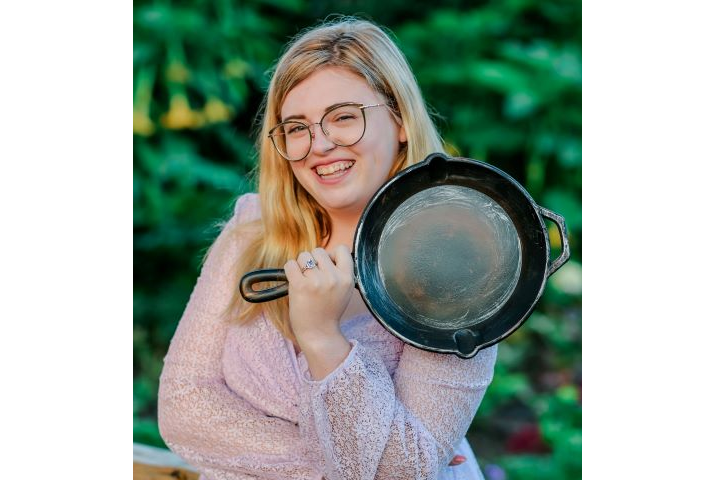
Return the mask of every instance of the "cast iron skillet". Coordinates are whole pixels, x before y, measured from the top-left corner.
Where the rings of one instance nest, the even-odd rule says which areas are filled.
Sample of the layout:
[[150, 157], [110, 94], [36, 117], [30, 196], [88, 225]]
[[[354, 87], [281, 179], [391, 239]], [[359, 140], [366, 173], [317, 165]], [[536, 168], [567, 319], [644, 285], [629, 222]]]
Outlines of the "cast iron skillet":
[[[404, 342], [425, 350], [441, 353], [453, 353], [463, 358], [471, 358], [480, 350], [503, 340], [520, 327], [532, 312], [544, 290], [546, 279], [568, 260], [570, 252], [563, 217], [536, 204], [520, 184], [498, 168], [476, 160], [433, 153], [421, 162], [400, 172], [379, 188], [364, 210], [355, 233], [354, 248], [356, 286], [370, 311], [387, 330]], [[251, 287], [259, 282], [287, 282], [283, 269], [265, 269], [247, 273], [241, 278], [240, 291], [246, 301], [256, 303], [277, 299], [287, 294], [287, 283], [258, 292]], [[551, 262], [547, 229], [543, 217], [557, 224], [561, 236], [562, 254]]]

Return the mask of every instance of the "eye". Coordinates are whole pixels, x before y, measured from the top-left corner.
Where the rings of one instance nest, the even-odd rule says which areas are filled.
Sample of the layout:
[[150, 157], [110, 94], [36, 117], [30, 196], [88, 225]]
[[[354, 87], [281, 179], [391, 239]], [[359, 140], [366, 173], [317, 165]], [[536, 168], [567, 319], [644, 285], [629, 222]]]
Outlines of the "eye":
[[286, 135], [293, 135], [301, 133], [304, 130], [308, 127], [302, 124], [297, 123], [295, 124], [291, 124], [286, 126], [285, 131]]
[[343, 111], [335, 114], [331, 116], [331, 122], [335, 124], [340, 123], [350, 122], [356, 120], [359, 116], [353, 112]]

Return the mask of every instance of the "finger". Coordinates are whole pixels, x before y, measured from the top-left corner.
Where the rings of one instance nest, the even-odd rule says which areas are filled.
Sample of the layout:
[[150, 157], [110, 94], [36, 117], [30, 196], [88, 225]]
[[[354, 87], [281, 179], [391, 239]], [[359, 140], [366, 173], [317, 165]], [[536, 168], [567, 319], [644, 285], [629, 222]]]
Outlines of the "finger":
[[302, 251], [298, 254], [297, 261], [301, 266], [306, 262], [309, 260], [314, 258], [311, 254], [311, 253], [306, 251]]
[[302, 279], [302, 274], [300, 270], [300, 267], [295, 259], [289, 259], [284, 266], [284, 270], [289, 283], [297, 282]]
[[317, 261], [309, 252], [303, 251], [298, 256], [297, 262], [300, 267], [301, 273], [305, 274], [309, 273], [307, 272], [318, 267], [316, 266], [312, 268], [306, 269], [305, 268], [309, 260], [313, 260], [317, 266], [317, 264]]
[[455, 455], [449, 464], [450, 466], [454, 466], [459, 465], [465, 462], [466, 460], [467, 459], [463, 456], [459, 455]]
[[342, 244], [340, 244], [335, 248], [331, 257], [334, 261], [336, 266], [342, 271], [351, 275], [354, 275], [354, 262], [352, 256], [348, 247]]
[[335, 265], [328, 252], [321, 248], [314, 248], [311, 253], [315, 259], [321, 270], [331, 271], [335, 269]]
[[339, 246], [337, 246], [331, 250], [325, 250], [328, 255], [333, 263], [336, 263], [337, 257], [336, 253]]

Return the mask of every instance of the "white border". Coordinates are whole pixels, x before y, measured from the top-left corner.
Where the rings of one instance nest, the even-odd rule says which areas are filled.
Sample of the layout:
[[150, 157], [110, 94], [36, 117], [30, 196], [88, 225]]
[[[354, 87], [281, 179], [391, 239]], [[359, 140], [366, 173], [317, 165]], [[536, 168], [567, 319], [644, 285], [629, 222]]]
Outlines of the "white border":
[[0, 11], [0, 55], [2, 59], [0, 133], [1, 250], [6, 258], [2, 263], [3, 332], [0, 353], [3, 385], [2, 428], [4, 440], [3, 475], [9, 478], [131, 478], [132, 298], [132, 146], [130, 132], [132, 33], [132, 3], [82, 2], [10, 2]]

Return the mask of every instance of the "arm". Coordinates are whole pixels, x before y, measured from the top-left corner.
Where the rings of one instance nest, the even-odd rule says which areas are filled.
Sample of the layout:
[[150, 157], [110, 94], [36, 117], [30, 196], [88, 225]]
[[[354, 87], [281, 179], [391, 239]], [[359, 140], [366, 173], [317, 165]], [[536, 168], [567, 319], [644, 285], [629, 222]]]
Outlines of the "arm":
[[237, 285], [234, 264], [243, 248], [243, 239], [237, 238], [232, 232], [233, 223], [250, 220], [256, 208], [252, 197], [246, 195], [240, 198], [236, 206], [236, 214], [217, 239], [208, 256], [170, 346], [161, 376], [158, 403], [158, 418], [161, 434], [169, 447], [203, 472], [225, 478], [309, 478], [313, 471], [302, 456], [301, 441], [298, 426], [284, 420], [266, 416], [228, 388], [223, 378], [221, 360], [228, 324], [221, 318], [221, 314]]
[[435, 478], [448, 463], [455, 447], [465, 435], [492, 377], [497, 346], [481, 351], [473, 359], [463, 360], [453, 355], [437, 354], [405, 345], [393, 380], [376, 354], [355, 340], [351, 340], [352, 349], [340, 366], [321, 381], [313, 381], [308, 373], [304, 382], [303, 400], [308, 416], [300, 421], [312, 424], [320, 440], [327, 479], [347, 478], [358, 479], [387, 478]]

